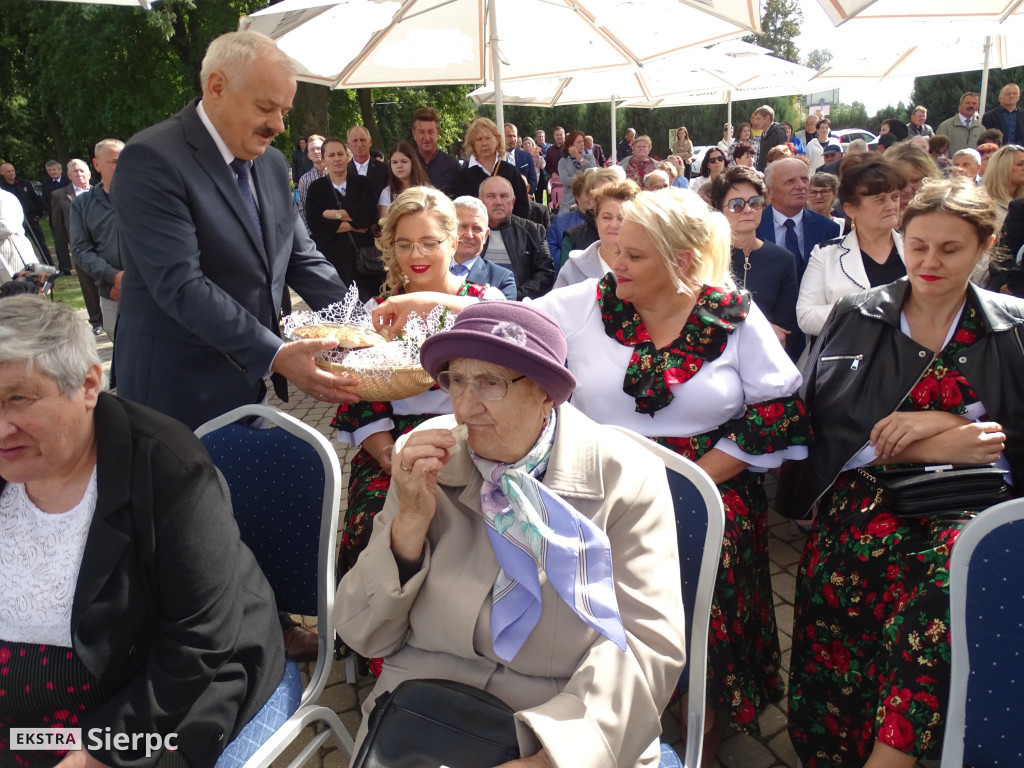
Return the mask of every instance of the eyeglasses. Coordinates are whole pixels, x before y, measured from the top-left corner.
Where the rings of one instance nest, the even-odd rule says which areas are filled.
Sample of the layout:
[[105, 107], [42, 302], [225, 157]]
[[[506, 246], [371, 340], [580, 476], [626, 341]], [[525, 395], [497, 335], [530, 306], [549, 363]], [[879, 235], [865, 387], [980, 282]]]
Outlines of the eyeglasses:
[[763, 209], [765, 205], [765, 196], [758, 195], [745, 200], [741, 198], [736, 198], [728, 200], [725, 204], [725, 208], [732, 213], [739, 213], [743, 211], [745, 206], [749, 205], [752, 211], [759, 211]]
[[435, 254], [443, 241], [435, 239], [428, 239], [419, 241], [395, 241], [393, 247], [397, 254], [404, 257], [412, 254], [415, 246], [423, 256], [431, 256]]
[[831, 193], [831, 189], [826, 188], [822, 189], [813, 189], [813, 188], [809, 190], [809, 195], [812, 197], [826, 197]]
[[709, 164], [724, 162], [725, 158], [722, 156], [714, 156], [707, 159]]
[[468, 386], [474, 387], [482, 399], [490, 401], [501, 401], [508, 393], [513, 384], [527, 377], [522, 375], [510, 380], [499, 376], [487, 375], [468, 377], [448, 370], [438, 373], [437, 380], [439, 387], [453, 398], [461, 397], [465, 392]]

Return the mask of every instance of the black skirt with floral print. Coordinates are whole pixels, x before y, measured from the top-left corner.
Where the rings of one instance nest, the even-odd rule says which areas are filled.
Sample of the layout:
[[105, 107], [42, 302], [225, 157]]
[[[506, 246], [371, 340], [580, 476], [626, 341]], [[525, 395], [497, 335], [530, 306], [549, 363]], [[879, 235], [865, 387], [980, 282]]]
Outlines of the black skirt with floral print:
[[[807, 541], [798, 573], [789, 699], [790, 736], [806, 768], [844, 768], [864, 765], [876, 741], [918, 758], [940, 757], [950, 678], [948, 557], [968, 514], [961, 519], [897, 518], [885, 512], [870, 514], [877, 488], [869, 476], [850, 470], [843, 472], [821, 500], [814, 530]], [[959, 414], [979, 398], [954, 364], [963, 349], [984, 332], [979, 314], [968, 304], [953, 337], [901, 406], [902, 411], [941, 410]]]

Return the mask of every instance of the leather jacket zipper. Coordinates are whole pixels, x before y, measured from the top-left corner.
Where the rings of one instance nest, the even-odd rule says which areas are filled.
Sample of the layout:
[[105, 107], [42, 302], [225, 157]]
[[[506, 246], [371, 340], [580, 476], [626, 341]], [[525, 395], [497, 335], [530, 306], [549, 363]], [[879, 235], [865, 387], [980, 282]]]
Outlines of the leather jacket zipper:
[[[921, 371], [911, 386], [903, 396], [899, 398], [890, 413], [894, 412], [905, 399], [911, 394], [913, 390], [926, 374], [930, 368], [937, 356], [934, 352], [932, 357]], [[832, 360], [852, 359], [851, 370], [856, 370], [864, 354], [859, 355], [843, 355], [822, 357], [821, 362]], [[839, 475], [843, 470], [841, 467], [824, 489], [814, 500], [811, 507], [817, 504], [820, 500], [834, 484]], [[871, 440], [867, 440], [853, 455], [854, 457], [866, 448], [869, 444]]]
[[851, 360], [850, 370], [857, 370], [864, 356], [862, 353], [857, 355], [835, 355], [822, 357], [819, 362], [829, 362], [843, 360]]

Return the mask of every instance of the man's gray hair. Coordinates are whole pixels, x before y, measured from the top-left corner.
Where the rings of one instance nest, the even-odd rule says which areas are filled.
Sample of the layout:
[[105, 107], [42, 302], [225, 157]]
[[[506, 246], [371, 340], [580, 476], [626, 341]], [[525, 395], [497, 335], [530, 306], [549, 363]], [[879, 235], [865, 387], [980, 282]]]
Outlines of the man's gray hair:
[[116, 139], [105, 139], [98, 142], [97, 143], [94, 148], [94, 157], [99, 157], [101, 151], [107, 148], [123, 149], [125, 145], [123, 141]]
[[494, 181], [499, 181], [507, 185], [509, 191], [514, 195], [515, 191], [511, 182], [507, 179], [501, 176], [492, 175], [483, 180], [478, 188], [478, 194], [482, 194], [484, 186], [489, 182]]
[[60, 162], [56, 160], [48, 160], [45, 165], [46, 168], [51, 168], [55, 167], [60, 168], [61, 166]]
[[863, 139], [859, 138], [851, 141], [847, 147], [846, 153], [848, 156], [851, 152], [855, 154], [868, 152], [868, 143]]
[[24, 363], [29, 374], [35, 370], [53, 380], [63, 396], [71, 396], [80, 389], [91, 366], [101, 364], [93, 335], [87, 323], [64, 303], [49, 301], [35, 295], [19, 295], [0, 300], [0, 363]]
[[292, 77], [298, 73], [298, 64], [289, 56], [279, 49], [275, 41], [262, 33], [251, 31], [237, 31], [221, 35], [211, 42], [202, 63], [200, 75], [201, 84], [205, 91], [211, 74], [215, 71], [222, 71], [231, 87], [236, 87], [245, 81], [248, 71], [257, 60], [265, 56], [270, 58], [273, 63], [281, 67]]
[[73, 166], [82, 166], [86, 171], [90, 171], [89, 166], [84, 160], [78, 158], [74, 158], [68, 162], [67, 167], [69, 172]]
[[456, 209], [468, 209], [472, 210], [486, 219], [488, 215], [486, 207], [479, 198], [468, 195], [464, 195], [454, 199], [453, 204]]
[[800, 162], [808, 172], [808, 178], [810, 178], [809, 169], [807, 165], [800, 158], [794, 157], [784, 157], [766, 166], [764, 174], [764, 182], [767, 188], [771, 188], [774, 175], [777, 168], [782, 166], [789, 162], [794, 161]]
[[980, 165], [981, 161], [980, 153], [975, 148], [964, 148], [954, 153], [952, 160], [954, 160], [960, 156], [967, 156], [971, 157], [974, 163]]

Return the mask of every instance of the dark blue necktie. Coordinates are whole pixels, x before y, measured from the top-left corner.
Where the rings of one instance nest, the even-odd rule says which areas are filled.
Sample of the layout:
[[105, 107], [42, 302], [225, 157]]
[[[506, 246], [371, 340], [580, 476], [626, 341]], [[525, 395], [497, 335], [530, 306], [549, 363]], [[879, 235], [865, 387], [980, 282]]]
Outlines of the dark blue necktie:
[[784, 226], [786, 230], [785, 237], [785, 246], [796, 258], [798, 263], [803, 262], [803, 256], [801, 252], [797, 235], [795, 229], [795, 222], [791, 219], [785, 219]]
[[262, 235], [259, 212], [249, 181], [250, 175], [250, 165], [249, 161], [236, 158], [229, 163], [236, 176], [237, 186], [244, 204], [254, 224], [256, 233]]

